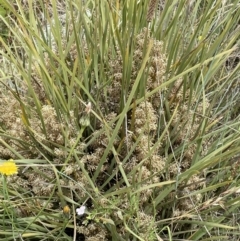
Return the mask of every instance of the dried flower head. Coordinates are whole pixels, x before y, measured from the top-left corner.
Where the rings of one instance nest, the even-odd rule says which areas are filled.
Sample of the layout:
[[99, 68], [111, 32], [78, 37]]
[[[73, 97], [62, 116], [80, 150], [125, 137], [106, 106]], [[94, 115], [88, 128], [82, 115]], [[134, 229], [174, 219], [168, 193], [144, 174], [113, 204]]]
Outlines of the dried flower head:
[[151, 19], [152, 21], [154, 14], [155, 9], [156, 11], [157, 5], [157, 0], [151, 0], [148, 7], [147, 20], [147, 22], [151, 22]]
[[63, 208], [63, 212], [65, 215], [69, 215], [70, 213], [70, 209], [68, 205], [65, 205]]

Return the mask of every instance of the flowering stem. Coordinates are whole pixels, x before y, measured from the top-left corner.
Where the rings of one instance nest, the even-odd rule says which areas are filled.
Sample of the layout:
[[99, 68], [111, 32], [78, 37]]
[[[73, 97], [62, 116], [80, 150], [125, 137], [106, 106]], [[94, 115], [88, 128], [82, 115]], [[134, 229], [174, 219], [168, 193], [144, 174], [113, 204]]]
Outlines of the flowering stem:
[[73, 154], [76, 147], [80, 140], [85, 129], [85, 127], [81, 127], [81, 128], [75, 143], [72, 147], [67, 158], [66, 159], [64, 164], [67, 164]]

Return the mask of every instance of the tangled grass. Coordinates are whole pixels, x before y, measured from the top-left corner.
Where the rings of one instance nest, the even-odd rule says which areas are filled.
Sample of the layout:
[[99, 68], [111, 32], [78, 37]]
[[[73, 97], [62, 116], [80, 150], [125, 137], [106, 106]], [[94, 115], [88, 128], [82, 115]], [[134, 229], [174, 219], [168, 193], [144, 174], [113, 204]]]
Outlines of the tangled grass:
[[[0, 213], [0, 239], [5, 240], [148, 240], [239, 240], [239, 182], [238, 173], [240, 161], [239, 66], [239, 26], [240, 6], [237, 0], [225, 1], [159, 1], [98, 1], [94, 0], [84, 1], [8, 1], [2, 0], [0, 9], [1, 23], [6, 34], [1, 35], [0, 62], [0, 150], [2, 170]], [[12, 158], [19, 169], [16, 175], [7, 175], [6, 162]]]

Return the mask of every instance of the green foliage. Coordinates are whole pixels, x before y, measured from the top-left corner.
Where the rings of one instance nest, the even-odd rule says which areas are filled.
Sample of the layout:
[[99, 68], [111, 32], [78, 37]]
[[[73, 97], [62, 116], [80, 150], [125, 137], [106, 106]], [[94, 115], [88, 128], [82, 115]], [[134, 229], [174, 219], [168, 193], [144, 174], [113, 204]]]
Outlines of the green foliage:
[[[0, 156], [2, 160], [14, 159], [19, 167], [18, 175], [4, 177], [1, 186], [0, 218], [4, 221], [0, 225], [0, 238], [7, 240], [19, 239], [30, 240], [97, 240], [226, 240], [239, 235], [237, 214], [239, 210], [239, 182], [238, 178], [240, 145], [239, 78], [240, 5], [238, 0], [226, 1], [187, 1], [181, 0], [165, 1], [165, 5], [158, 9], [155, 1], [81, 0], [65, 1], [33, 1], [23, 2], [2, 0], [0, 11], [1, 20], [6, 25], [9, 36], [0, 38], [0, 59], [2, 66], [0, 74]], [[86, 205], [86, 214], [77, 215], [75, 209]]]
[[0, 2], [0, 29], [1, 33], [0, 31], [0, 36], [4, 38], [8, 33], [8, 31], [6, 30], [8, 30], [4, 22], [8, 19], [6, 19], [8, 14], [8, 12], [7, 11], [1, 3], [1, 0]]

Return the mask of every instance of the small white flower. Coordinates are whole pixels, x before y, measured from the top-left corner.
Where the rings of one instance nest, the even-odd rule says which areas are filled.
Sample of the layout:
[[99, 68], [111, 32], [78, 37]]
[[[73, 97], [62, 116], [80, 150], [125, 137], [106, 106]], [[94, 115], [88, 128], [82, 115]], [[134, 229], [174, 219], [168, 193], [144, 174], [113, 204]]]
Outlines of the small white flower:
[[77, 215], [82, 216], [84, 214], [86, 210], [86, 206], [81, 206], [81, 207], [76, 209], [76, 211]]

